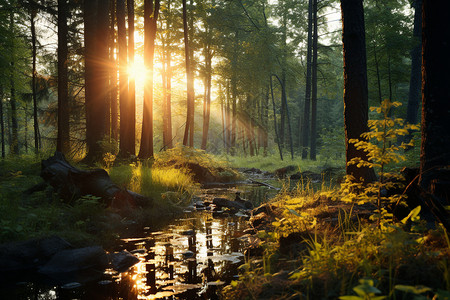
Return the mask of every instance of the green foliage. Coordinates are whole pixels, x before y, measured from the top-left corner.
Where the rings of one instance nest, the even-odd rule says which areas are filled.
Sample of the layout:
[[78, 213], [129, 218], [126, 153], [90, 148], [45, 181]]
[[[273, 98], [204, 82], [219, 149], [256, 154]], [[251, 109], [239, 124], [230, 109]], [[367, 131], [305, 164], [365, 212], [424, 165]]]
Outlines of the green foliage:
[[197, 165], [208, 170], [219, 181], [226, 181], [237, 180], [240, 176], [238, 172], [229, 167], [227, 162], [219, 159], [219, 158], [209, 154], [202, 150], [182, 146], [178, 146], [157, 154], [153, 165], [154, 168], [163, 169], [179, 169], [185, 173], [191, 173], [193, 165]]
[[375, 182], [366, 184], [364, 187], [361, 182], [356, 180], [350, 176], [347, 177], [345, 183], [341, 187], [342, 200], [359, 204], [370, 203], [376, 204], [378, 208], [378, 220], [381, 226], [381, 220], [392, 219], [392, 214], [387, 213], [386, 206], [389, 204], [398, 204], [403, 200], [405, 196], [401, 194], [393, 194], [389, 195], [387, 191], [398, 189], [404, 187], [401, 182], [404, 178], [399, 172], [387, 172], [386, 167], [390, 164], [406, 160], [405, 155], [399, 151], [413, 146], [413, 144], [402, 142], [399, 146], [397, 143], [398, 137], [408, 135], [410, 130], [417, 130], [419, 126], [404, 123], [403, 119], [395, 118], [390, 116], [390, 110], [401, 105], [399, 102], [391, 102], [386, 99], [381, 103], [380, 107], [371, 107], [371, 110], [376, 112], [381, 115], [381, 119], [377, 120], [369, 120], [369, 127], [370, 131], [362, 134], [360, 139], [352, 139], [348, 141], [354, 144], [357, 149], [367, 152], [367, 160], [360, 157], [354, 158], [347, 164], [354, 164], [360, 167], [367, 167], [376, 169], [378, 172], [379, 180]]
[[340, 296], [339, 299], [344, 300], [381, 300], [386, 298], [386, 296], [376, 296], [374, 295], [379, 294], [382, 292], [374, 286], [374, 281], [371, 279], [361, 279], [360, 278], [359, 283], [361, 283], [353, 288], [354, 292], [359, 296]]

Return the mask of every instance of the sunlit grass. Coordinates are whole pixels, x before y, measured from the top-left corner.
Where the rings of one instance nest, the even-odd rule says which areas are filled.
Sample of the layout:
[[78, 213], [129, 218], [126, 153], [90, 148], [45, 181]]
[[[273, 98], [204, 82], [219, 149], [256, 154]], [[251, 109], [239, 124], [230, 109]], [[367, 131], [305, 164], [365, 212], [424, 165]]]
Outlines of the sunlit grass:
[[161, 199], [163, 194], [167, 192], [174, 192], [178, 194], [180, 198], [190, 198], [195, 191], [198, 185], [193, 181], [191, 176], [182, 169], [167, 167], [149, 167], [142, 164], [132, 164], [130, 165], [123, 165], [112, 167], [109, 172], [113, 182], [132, 191], [151, 198], [157, 201]]
[[300, 172], [307, 171], [320, 172], [327, 168], [345, 168], [345, 158], [330, 160], [332, 159], [322, 160], [320, 156], [314, 161], [308, 159], [303, 161], [300, 156], [295, 156], [293, 161], [287, 153], [285, 154], [284, 160], [281, 160], [279, 154], [271, 154], [267, 156], [260, 155], [252, 156], [240, 156], [222, 155], [218, 156], [218, 159], [226, 161], [232, 166], [238, 168], [238, 167], [255, 168], [266, 171], [273, 172], [274, 170], [288, 166], [296, 166]]

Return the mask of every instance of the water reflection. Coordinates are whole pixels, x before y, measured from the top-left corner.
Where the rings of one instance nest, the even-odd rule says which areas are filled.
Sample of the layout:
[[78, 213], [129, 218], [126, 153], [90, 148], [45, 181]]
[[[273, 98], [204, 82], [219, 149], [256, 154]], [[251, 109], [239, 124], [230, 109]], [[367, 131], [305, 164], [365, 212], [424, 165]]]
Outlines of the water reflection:
[[244, 218], [232, 217], [214, 220], [209, 212], [195, 212], [188, 218], [180, 219], [161, 232], [151, 233], [139, 240], [123, 240], [123, 248], [133, 252], [144, 249], [146, 253], [137, 252], [142, 260], [130, 272], [121, 275], [120, 285], [130, 279], [134, 282], [137, 299], [151, 299], [171, 297], [178, 299], [197, 299], [214, 298], [217, 287], [230, 282], [236, 274], [237, 268], [243, 261], [242, 247], [241, 242], [236, 238], [243, 234], [246, 224]]
[[[186, 215], [182, 218], [175, 220], [157, 232], [144, 232], [132, 238], [120, 240], [117, 248], [127, 250], [139, 257], [140, 262], [133, 267], [128, 272], [118, 273], [113, 270], [107, 270], [103, 273], [96, 274], [95, 280], [84, 280], [82, 285], [71, 282], [59, 286], [42, 278], [20, 278], [21, 282], [4, 287], [0, 287], [0, 299], [93, 299], [97, 300], [168, 299], [217, 299], [217, 290], [235, 279], [238, 273], [238, 268], [244, 261], [243, 251], [245, 246], [239, 238], [247, 227], [246, 218], [232, 215], [226, 217], [214, 218], [212, 213], [207, 211], [196, 211]], [[240, 186], [239, 188], [213, 189], [205, 190], [203, 194], [207, 197], [223, 196], [233, 199], [236, 191], [240, 191], [243, 197], [253, 202], [256, 206], [270, 197], [273, 191], [263, 188], [252, 186]]]

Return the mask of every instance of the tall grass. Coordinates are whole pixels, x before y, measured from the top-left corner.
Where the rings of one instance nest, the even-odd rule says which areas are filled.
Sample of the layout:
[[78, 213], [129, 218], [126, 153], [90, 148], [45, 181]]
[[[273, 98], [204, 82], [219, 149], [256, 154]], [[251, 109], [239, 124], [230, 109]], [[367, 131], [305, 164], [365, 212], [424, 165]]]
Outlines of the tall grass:
[[277, 169], [292, 165], [297, 166], [299, 171], [310, 171], [319, 173], [327, 168], [345, 168], [345, 161], [342, 159], [322, 159], [319, 155], [317, 160], [314, 161], [310, 160], [302, 160], [300, 156], [294, 157], [293, 161], [290, 157], [283, 158], [285, 160], [281, 160], [279, 155], [275, 154], [270, 154], [266, 156], [259, 155], [253, 156], [237, 156], [223, 155], [217, 156], [219, 160], [227, 161], [232, 166], [238, 168], [238, 167], [255, 168], [271, 172]]
[[173, 192], [177, 194], [180, 200], [182, 199], [186, 200], [190, 198], [199, 186], [193, 180], [191, 176], [182, 169], [171, 167], [150, 167], [139, 163], [137, 164], [123, 165], [112, 167], [109, 172], [112, 181], [121, 186], [138, 193], [151, 198], [157, 201], [162, 199], [161, 195], [167, 192]]

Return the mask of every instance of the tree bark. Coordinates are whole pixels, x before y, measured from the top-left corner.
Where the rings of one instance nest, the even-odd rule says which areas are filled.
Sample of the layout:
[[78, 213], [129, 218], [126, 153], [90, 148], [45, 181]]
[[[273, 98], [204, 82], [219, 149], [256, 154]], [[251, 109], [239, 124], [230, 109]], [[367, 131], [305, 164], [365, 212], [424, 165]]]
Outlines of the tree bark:
[[115, 6], [115, 0], [110, 0], [110, 33], [109, 37], [110, 65], [110, 102], [109, 106], [110, 110], [110, 133], [112, 138], [117, 142], [119, 137], [118, 126], [118, 88], [117, 84], [118, 80], [117, 75], [118, 71], [117, 64], [117, 60], [115, 56], [115, 49], [117, 49], [117, 43], [115, 42], [116, 34], [115, 27], [116, 21]]
[[187, 21], [187, 13], [186, 0], [182, 0], [183, 10], [183, 20], [185, 52], [186, 75], [187, 79], [187, 111], [186, 124], [184, 136], [183, 141], [183, 145], [193, 147], [194, 145], [194, 117], [195, 113], [194, 86], [194, 78], [193, 74], [190, 50], [189, 39], [189, 31]]
[[68, 4], [66, 0], [58, 0], [58, 48], [57, 52], [58, 58], [58, 123], [57, 146], [57, 151], [67, 155], [70, 151], [70, 134], [69, 119], [70, 115], [69, 110], [68, 73], [68, 68], [67, 64], [68, 60], [68, 49], [67, 38], [68, 34], [67, 17]]
[[[14, 40], [15, 36], [12, 37], [11, 43], [10, 56], [11, 58], [10, 63], [11, 67], [10, 82], [10, 97], [11, 119], [11, 130], [10, 149], [10, 153], [15, 155], [19, 154], [18, 131], [18, 127], [17, 104], [15, 83], [15, 46]], [[12, 33], [14, 33], [14, 13], [11, 9], [10, 16], [10, 21], [9, 28]]]
[[144, 15], [146, 16], [144, 19], [144, 62], [147, 73], [144, 86], [144, 96], [143, 119], [141, 141], [139, 157], [143, 159], [152, 158], [154, 153], [153, 144], [153, 84], [154, 52], [157, 27], [157, 22], [160, 6], [160, 0], [155, 0], [155, 4], [153, 7], [153, 0], [144, 0]]
[[354, 158], [358, 157], [367, 161], [367, 153], [362, 150], [357, 150], [353, 143], [349, 143], [349, 139], [360, 139], [361, 134], [368, 131], [368, 98], [367, 65], [365, 39], [365, 35], [364, 14], [362, 0], [341, 0], [341, 5], [343, 28], [344, 79], [344, 116], [346, 151], [346, 171], [347, 175], [354, 176], [356, 180], [366, 183], [372, 182], [376, 177], [373, 169], [365, 167], [358, 168], [355, 164], [349, 165], [348, 162]]
[[307, 159], [308, 150], [310, 139], [310, 115], [311, 79], [311, 73], [312, 39], [312, 27], [313, 0], [309, 0], [308, 13], [308, 26], [307, 49], [307, 68], [306, 81], [305, 92], [304, 113], [302, 131], [302, 159]]
[[4, 87], [0, 86], [0, 121], [1, 139], [2, 146], [1, 149], [1, 154], [2, 158], [5, 158], [6, 154], [5, 149], [5, 134], [4, 121], [3, 104], [3, 100], [4, 96], [3, 92], [3, 88]]
[[[87, 102], [86, 109], [86, 118], [91, 121], [87, 123], [86, 132], [86, 136], [88, 151], [85, 160], [89, 162], [98, 160], [102, 158], [103, 152], [101, 141], [107, 136], [106, 123], [105, 119], [109, 116], [109, 112], [106, 110], [108, 101], [108, 64], [109, 56], [108, 45], [109, 13], [109, 0], [97, 0], [97, 5], [93, 7], [94, 9], [92, 17], [93, 29], [93, 40], [86, 40], [86, 47], [88, 47], [88, 42], [91, 42], [91, 50], [90, 55], [91, 63], [91, 75], [90, 79], [91, 99]], [[85, 0], [85, 2], [92, 2], [90, 1]], [[88, 81], [85, 85], [88, 86]]]
[[129, 142], [129, 135], [132, 129], [130, 128], [136, 124], [131, 124], [131, 120], [129, 118], [130, 105], [128, 99], [129, 95], [128, 88], [128, 79], [127, 68], [128, 62], [126, 33], [125, 22], [125, 0], [116, 0], [116, 13], [118, 33], [118, 53], [119, 75], [119, 94], [120, 126], [119, 133], [120, 131], [119, 155], [123, 157], [135, 156], [135, 149]]
[[34, 135], [35, 153], [37, 154], [40, 148], [39, 137], [39, 130], [38, 119], [37, 106], [36, 83], [36, 74], [37, 76], [36, 65], [37, 54], [36, 39], [35, 18], [37, 13], [37, 9], [31, 6], [30, 11], [31, 34], [32, 48], [32, 89], [33, 111], [33, 121]]
[[448, 71], [450, 67], [450, 26], [442, 26], [442, 22], [445, 22], [450, 19], [450, 2], [446, 1], [438, 1], [423, 0], [422, 45], [423, 64], [422, 69], [422, 139], [420, 163], [420, 183], [424, 189], [429, 190], [430, 179], [428, 175], [433, 172], [427, 173], [431, 170], [440, 167], [447, 168], [450, 163], [450, 131], [448, 128], [448, 120], [450, 109], [450, 74]]
[[[409, 90], [407, 107], [406, 122], [410, 124], [418, 124], [418, 113], [420, 100], [421, 78], [422, 52], [421, 54], [422, 44], [421, 30], [422, 22], [422, 0], [416, 0], [414, 3], [415, 12], [414, 19], [414, 23], [413, 36], [416, 43], [414, 47], [411, 51], [411, 69]], [[407, 135], [403, 141], [408, 142], [412, 137], [411, 135]]]
[[276, 117], [276, 109], [273, 91], [272, 76], [270, 76], [270, 89], [272, 101], [273, 110], [274, 122], [274, 126], [276, 139], [280, 156], [280, 159], [283, 160], [282, 148], [281, 148], [279, 135], [278, 133]]
[[[130, 149], [135, 149], [136, 145], [136, 110], [135, 75], [137, 74], [133, 74], [130, 76], [128, 76], [128, 103], [128, 112], [129, 129], [126, 136], [127, 140], [127, 144], [129, 145]], [[128, 63], [127, 67], [129, 68], [134, 66], [135, 57], [134, 28], [135, 19], [134, 8], [134, 0], [127, 0], [128, 22]], [[134, 156], [134, 150], [133, 153]]]
[[208, 137], [210, 118], [211, 92], [211, 88], [212, 82], [211, 83], [212, 73], [212, 66], [211, 68], [212, 60], [212, 53], [210, 49], [210, 45], [208, 43], [205, 47], [205, 92], [204, 99], [203, 122], [203, 129], [202, 142], [201, 149], [206, 150], [206, 148]]
[[317, 68], [318, 52], [317, 54], [318, 46], [318, 41], [317, 8], [317, 0], [313, 0], [313, 29], [312, 62], [312, 80], [311, 111], [311, 122], [310, 159], [312, 160], [316, 160], [316, 150], [317, 128], [316, 130], [317, 122]]

